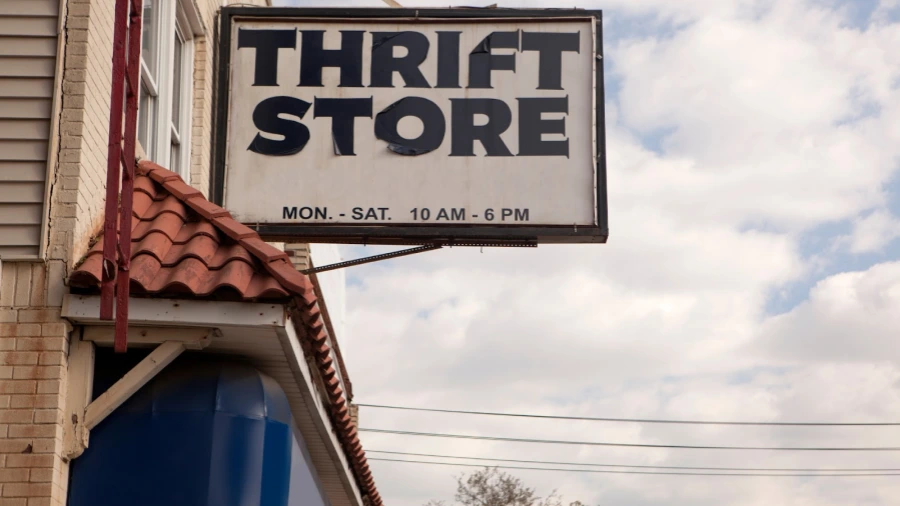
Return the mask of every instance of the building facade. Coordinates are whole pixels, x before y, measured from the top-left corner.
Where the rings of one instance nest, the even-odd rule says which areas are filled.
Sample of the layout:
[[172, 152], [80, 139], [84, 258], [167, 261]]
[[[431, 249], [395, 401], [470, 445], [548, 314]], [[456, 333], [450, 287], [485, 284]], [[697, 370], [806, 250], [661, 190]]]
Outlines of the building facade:
[[[129, 397], [114, 388], [111, 406], [98, 406], [91, 379], [102, 362], [95, 357], [109, 344], [110, 327], [97, 319], [93, 264], [104, 218], [115, 2], [111, 0], [7, 0], [0, 3], [0, 343], [0, 506], [65, 505], [69, 496], [70, 471], [91, 440], [84, 420], [99, 411], [112, 411]], [[183, 351], [240, 357], [278, 383], [290, 403], [294, 428], [308, 444], [308, 453], [329, 505], [381, 504], [356, 433], [351, 386], [339, 352], [321, 288], [296, 271], [310, 265], [307, 245], [267, 245], [231, 219], [227, 212], [208, 202], [218, 12], [225, 3], [268, 5], [268, 0], [143, 0], [140, 110], [138, 124], [139, 175], [135, 195], [147, 204], [133, 219], [136, 228], [146, 223], [146, 236], [166, 231], [156, 218], [181, 217], [175, 231], [208, 230], [200, 239], [214, 239], [220, 265], [203, 258], [208, 291], [188, 282], [143, 286], [133, 268], [132, 347], [156, 354], [163, 345], [177, 358]], [[204, 256], [172, 237], [159, 268], [174, 276], [197, 276], [189, 263]], [[214, 283], [237, 258], [250, 284]], [[130, 371], [121, 380], [152, 381], [153, 373]], [[156, 254], [137, 241], [133, 261]], [[151, 280], [161, 280], [161, 270]]]

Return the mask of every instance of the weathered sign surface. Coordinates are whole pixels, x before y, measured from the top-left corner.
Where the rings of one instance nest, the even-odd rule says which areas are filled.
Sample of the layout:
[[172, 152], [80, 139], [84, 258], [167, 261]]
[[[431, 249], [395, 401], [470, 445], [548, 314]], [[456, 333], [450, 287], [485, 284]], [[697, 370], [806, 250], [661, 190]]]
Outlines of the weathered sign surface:
[[463, 10], [331, 9], [232, 9], [223, 12], [217, 158], [212, 195], [241, 220], [270, 237], [374, 243], [532, 244], [539, 242], [604, 242], [607, 236], [600, 13], [579, 11], [500, 11], [488, 19]]

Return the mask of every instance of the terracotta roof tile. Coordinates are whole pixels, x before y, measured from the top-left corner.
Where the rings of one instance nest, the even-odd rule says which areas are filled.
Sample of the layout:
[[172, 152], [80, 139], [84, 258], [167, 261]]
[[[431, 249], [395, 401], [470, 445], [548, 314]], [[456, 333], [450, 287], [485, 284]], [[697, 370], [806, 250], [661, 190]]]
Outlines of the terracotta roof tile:
[[181, 201], [185, 201], [194, 197], [202, 196], [202, 192], [188, 185], [181, 180], [173, 180], [166, 184], [166, 190], [176, 197]]
[[285, 260], [289, 259], [288, 255], [284, 252], [266, 243], [257, 236], [246, 239], [241, 244], [254, 254], [258, 258], [263, 259], [267, 262], [271, 262], [280, 259]]
[[162, 184], [169, 181], [181, 180], [179, 175], [152, 162], [147, 161], [143, 161], [144, 166], [143, 168], [145, 174], [158, 183]]
[[[138, 164], [135, 180], [135, 202], [132, 221], [131, 281], [136, 293], [147, 295], [171, 295], [233, 299], [249, 301], [282, 299], [286, 302], [306, 289], [310, 282], [295, 269], [292, 274], [269, 273], [268, 263], [279, 256], [276, 249], [264, 243], [255, 232], [233, 220], [227, 212], [203, 199], [200, 192], [188, 186], [174, 173], [149, 162], [143, 161]], [[71, 286], [84, 289], [97, 289], [100, 283], [102, 260], [102, 241], [97, 241], [70, 278]], [[213, 223], [197, 211], [197, 207], [216, 217]], [[290, 279], [290, 285], [283, 284], [281, 278]], [[241, 240], [251, 241], [245, 246]]]
[[[201, 221], [200, 222], [186, 223], [182, 229], [177, 233], [173, 241], [178, 244], [183, 244], [188, 242], [191, 238], [202, 235], [212, 238], [221, 244], [220, 240], [222, 236], [218, 233], [217, 229], [209, 222]], [[234, 245], [240, 247], [239, 243]]]
[[248, 227], [236, 221], [230, 215], [215, 218], [211, 220], [214, 225], [232, 239], [236, 241], [240, 241], [243, 239], [250, 239], [254, 238], [259, 239], [258, 234]]
[[[154, 202], [153, 198], [146, 193], [135, 191], [133, 202], [133, 216], [143, 216], [149, 208]], [[138, 178], [141, 180], [146, 180], [146, 178]]]
[[163, 213], [151, 220], [147, 220], [133, 219], [132, 241], [139, 241], [152, 232], [160, 232], [165, 234], [168, 238], [174, 242], [178, 236], [179, 232], [185, 224], [184, 219], [176, 214], [168, 213]]
[[[346, 389], [346, 394], [348, 401], [352, 401], [353, 397], [353, 386], [346, 369], [339, 342], [335, 340], [333, 341], [334, 349], [335, 361], [344, 381], [344, 385]], [[321, 319], [325, 324], [327, 330], [326, 337], [328, 333], [334, 334], [333, 328], [326, 302], [322, 296], [320, 285], [316, 273], [311, 273], [310, 277], [315, 290], [316, 296], [320, 298], [318, 309], [321, 314]], [[319, 336], [313, 335], [314, 339]]]
[[227, 210], [205, 199], [196, 198], [198, 199], [189, 199], [186, 203], [189, 207], [206, 219], [211, 220], [218, 217], [229, 216], [230, 214]]
[[320, 309], [318, 305], [314, 305], [307, 310], [303, 315], [303, 319], [304, 323], [311, 326], [314, 322], [319, 321], [322, 317]]
[[[226, 259], [237, 257], [248, 262], [252, 265], [252, 257], [244, 251], [229, 251], [233, 249], [227, 246], [221, 248], [216, 240], [206, 235], [196, 235], [181, 244], [171, 240], [166, 252], [162, 255], [156, 255], [165, 266], [175, 266], [182, 258], [191, 257], [203, 261], [209, 268], [216, 269], [221, 268], [224, 264]], [[141, 246], [154, 235], [163, 235], [161, 234], [152, 234], [141, 242]]]
[[[180, 296], [249, 301], [293, 301], [298, 311], [294, 323], [314, 354], [318, 372], [325, 382], [332, 421], [361, 491], [368, 498], [370, 506], [382, 506], [383, 502], [376, 488], [355, 426], [349, 415], [349, 400], [337, 377], [336, 363], [349, 389], [349, 381], [335, 341], [334, 348], [328, 345], [330, 328], [325, 320], [313, 282], [294, 268], [287, 255], [262, 241], [256, 232], [234, 220], [228, 211], [206, 200], [200, 192], [185, 184], [178, 175], [151, 162], [141, 160], [136, 171], [132, 227], [131, 287], [134, 293], [150, 296]], [[89, 290], [99, 290], [102, 261], [102, 241], [97, 241], [68, 279], [71, 287]]]
[[140, 239], [137, 243], [132, 245], [132, 253], [133, 257], [143, 254], [148, 254], [155, 257], [158, 261], [162, 262], [167, 256], [171, 254], [171, 250], [173, 246], [173, 241], [164, 233], [156, 231], [150, 231]]
[[164, 213], [171, 213], [182, 219], [182, 223], [189, 222], [188, 218], [187, 209], [183, 202], [173, 195], [169, 195], [163, 200], [154, 201], [141, 217], [139, 217], [141, 221], [146, 221], [155, 219]]

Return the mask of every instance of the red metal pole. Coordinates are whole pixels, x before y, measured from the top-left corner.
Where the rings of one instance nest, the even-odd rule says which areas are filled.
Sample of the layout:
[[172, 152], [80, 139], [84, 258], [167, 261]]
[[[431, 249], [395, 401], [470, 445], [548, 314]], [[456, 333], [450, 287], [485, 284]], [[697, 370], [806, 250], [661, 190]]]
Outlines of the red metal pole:
[[122, 152], [122, 130], [125, 71], [125, 47], [128, 16], [128, 0], [117, 0], [115, 10], [114, 41], [112, 59], [112, 86], [111, 90], [106, 199], [104, 228], [103, 261], [101, 287], [101, 297], [100, 318], [104, 320], [113, 320], [113, 306], [115, 287], [114, 283], [116, 274], [116, 249], [117, 239], [116, 222], [118, 208], [119, 180], [119, 168]]
[[116, 296], [117, 294], [114, 350], [119, 353], [124, 353], [127, 349], [128, 306], [130, 291], [130, 273], [131, 241], [135, 160], [135, 153], [140, 75], [142, 8], [142, 0], [132, 0], [132, 12], [130, 17], [128, 59], [127, 61], [124, 146], [124, 164], [122, 174], [122, 186], [119, 221], [119, 258]]

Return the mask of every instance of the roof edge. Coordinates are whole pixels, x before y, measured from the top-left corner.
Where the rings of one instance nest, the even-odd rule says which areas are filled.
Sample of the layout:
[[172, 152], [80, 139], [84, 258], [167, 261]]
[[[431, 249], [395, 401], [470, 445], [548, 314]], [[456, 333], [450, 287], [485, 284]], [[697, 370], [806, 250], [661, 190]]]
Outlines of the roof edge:
[[[325, 387], [330, 417], [344, 452], [347, 457], [359, 488], [368, 499], [371, 506], [383, 506], [383, 502], [376, 488], [368, 462], [358, 434], [358, 429], [350, 416], [349, 410], [350, 404], [348, 393], [341, 387], [341, 382], [335, 378], [335, 366], [342, 367], [342, 359], [337, 353], [336, 342], [330, 334], [329, 327], [323, 315], [323, 301], [316, 301], [306, 306], [305, 300], [297, 298], [296, 302], [299, 318], [292, 319], [295, 326], [303, 326], [297, 329], [300, 336], [306, 340], [304, 350], [312, 359]], [[329, 345], [330, 340], [336, 347]]]

